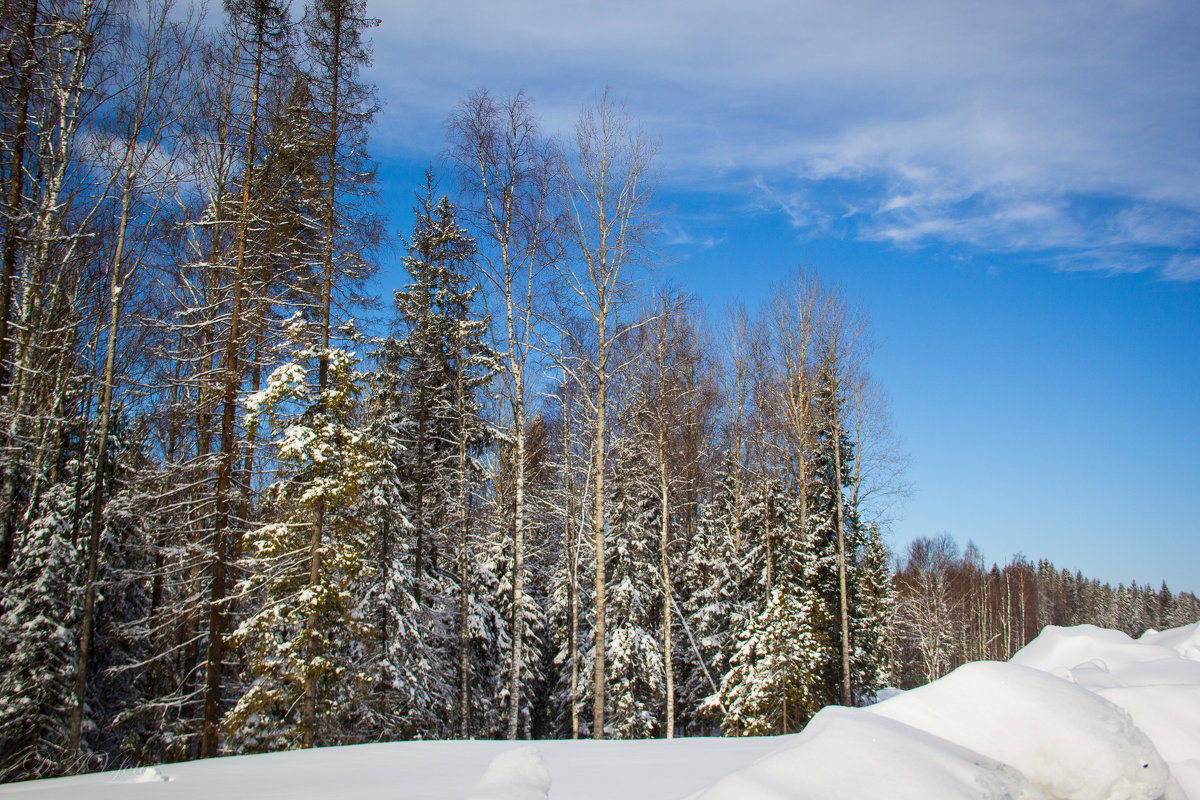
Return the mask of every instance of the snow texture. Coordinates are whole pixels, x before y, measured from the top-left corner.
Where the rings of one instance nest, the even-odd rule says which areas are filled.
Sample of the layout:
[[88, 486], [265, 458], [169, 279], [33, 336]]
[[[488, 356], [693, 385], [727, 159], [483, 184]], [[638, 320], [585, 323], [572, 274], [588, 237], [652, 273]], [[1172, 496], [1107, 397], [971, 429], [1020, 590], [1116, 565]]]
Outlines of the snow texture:
[[1137, 726], [1149, 737], [1169, 767], [1171, 777], [1165, 797], [1200, 798], [1200, 622], [1161, 632], [1149, 631], [1136, 640], [1120, 632], [1085, 625], [1066, 628], [1049, 626], [1033, 641], [1012, 657], [1012, 662], [1046, 671], [1089, 690], [1127, 712]]
[[[153, 768], [139, 773], [106, 773], [0, 786], [0, 797], [106, 800], [133, 796], [177, 800], [242, 797], [320, 800], [330, 797], [497, 800], [637, 800], [691, 798], [695, 800], [835, 800], [839, 798], [1036, 800], [1085, 799], [1200, 800], [1200, 623], [1135, 639], [1091, 626], [1047, 629], [1008, 663], [980, 662], [963, 666], [943, 679], [863, 709], [825, 708], [798, 735], [736, 739], [695, 738], [670, 741], [549, 741], [515, 749], [510, 742], [408, 742], [299, 751], [170, 765], [168, 779]], [[133, 792], [130, 782], [146, 782]]]

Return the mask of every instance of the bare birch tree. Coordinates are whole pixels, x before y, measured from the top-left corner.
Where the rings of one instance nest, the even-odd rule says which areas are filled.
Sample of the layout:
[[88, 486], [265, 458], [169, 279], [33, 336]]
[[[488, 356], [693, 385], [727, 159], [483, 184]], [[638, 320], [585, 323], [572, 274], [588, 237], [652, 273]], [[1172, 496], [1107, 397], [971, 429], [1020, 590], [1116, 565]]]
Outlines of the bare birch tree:
[[595, 325], [594, 357], [584, 364], [571, 365], [572, 370], [585, 370], [589, 379], [578, 380], [583, 385], [594, 385], [594, 395], [587, 399], [594, 417], [594, 461], [592, 495], [592, 533], [595, 555], [593, 590], [594, 629], [592, 738], [604, 738], [605, 700], [605, 488], [607, 392], [614, 365], [611, 361], [615, 342], [629, 329], [618, 324], [636, 269], [647, 261], [657, 220], [651, 208], [657, 181], [651, 164], [658, 147], [624, 111], [609, 98], [607, 90], [591, 105], [584, 108], [576, 125], [572, 151], [561, 148], [558, 159], [558, 189], [565, 216], [566, 259], [557, 272], [574, 306]]
[[[493, 335], [497, 351], [501, 353], [502, 388], [512, 419], [500, 424], [509, 429], [513, 448], [513, 544], [512, 607], [507, 738], [517, 739], [523, 690], [522, 675], [525, 670], [524, 590], [527, 511], [527, 396], [530, 390], [529, 372], [535, 352], [535, 306], [547, 261], [547, 249], [555, 229], [548, 202], [551, 155], [532, 110], [532, 102], [521, 93], [501, 100], [482, 90], [465, 99], [446, 123], [450, 158], [457, 168], [464, 196], [463, 214], [471, 223], [481, 245], [476, 269], [484, 281], [489, 303], [497, 306]], [[460, 673], [460, 714], [466, 719], [469, 691], [465, 668]], [[466, 605], [460, 612], [460, 649], [466, 653]]]

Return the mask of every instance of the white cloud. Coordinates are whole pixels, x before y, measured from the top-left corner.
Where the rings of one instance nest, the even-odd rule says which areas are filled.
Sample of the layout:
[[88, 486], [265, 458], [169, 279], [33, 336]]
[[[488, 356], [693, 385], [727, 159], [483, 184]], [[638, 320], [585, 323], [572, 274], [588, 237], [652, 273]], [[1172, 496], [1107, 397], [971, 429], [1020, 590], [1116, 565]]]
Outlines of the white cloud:
[[743, 3], [511, 0], [489, 4], [451, 0], [389, 1], [371, 7], [385, 21], [377, 33], [375, 78], [389, 103], [383, 145], [435, 152], [440, 146], [440, 120], [465, 93], [484, 85], [500, 94], [523, 89], [537, 100], [548, 130], [566, 132], [579, 106], [607, 83], [663, 142], [661, 157], [669, 181], [754, 198], [753, 207], [783, 214], [801, 231], [822, 232], [849, 218], [853, 235], [916, 246], [943, 240], [1005, 250], [1062, 250], [1064, 262], [1100, 248], [1166, 247], [1196, 250], [1200, 242], [1200, 97], [1200, 5], [1191, 0], [1018, 0], [1001, 4], [962, 3], [957, 0], [845, 0], [839, 3], [751, 0]]
[[1169, 279], [1183, 282], [1200, 281], [1200, 255], [1190, 254], [1180, 254], [1171, 258], [1164, 270], [1164, 276]]

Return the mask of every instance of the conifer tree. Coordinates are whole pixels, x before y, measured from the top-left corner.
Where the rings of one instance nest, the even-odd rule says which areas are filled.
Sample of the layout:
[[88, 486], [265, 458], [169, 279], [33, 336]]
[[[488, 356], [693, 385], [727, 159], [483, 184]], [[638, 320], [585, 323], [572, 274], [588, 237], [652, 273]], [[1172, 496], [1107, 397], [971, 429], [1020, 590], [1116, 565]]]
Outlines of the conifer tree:
[[[866, 540], [855, 509], [849, 503], [849, 491], [855, 454], [854, 446], [841, 423], [843, 397], [829, 371], [839, 368], [827, 362], [822, 368], [816, 394], [815, 433], [810, 456], [811, 472], [807, 505], [808, 537], [815, 559], [811, 585], [830, 613], [826, 637], [834, 646], [833, 656], [824, 669], [829, 695], [847, 703], [845, 688], [850, 685], [850, 701], [863, 690], [863, 677], [854, 670], [853, 655], [859, 644], [851, 638], [855, 630], [861, 627], [856, 621], [863, 612], [858, 553]], [[844, 633], [840, 611], [844, 606], [848, 628]]]
[[381, 341], [376, 366], [371, 375], [371, 395], [367, 403], [368, 434], [379, 455], [375, 484], [369, 494], [375, 575], [367, 587], [367, 604], [378, 634], [368, 653], [373, 664], [374, 684], [364, 722], [370, 736], [389, 739], [411, 739], [439, 729], [439, 715], [447, 712], [451, 692], [446, 680], [448, 666], [438, 648], [440, 640], [428, 610], [416, 602], [414, 569], [416, 540], [408, 506], [412, 494], [403, 476], [409, 410], [404, 381], [405, 373], [396, 338]]
[[436, 185], [432, 171], [428, 171], [414, 214], [416, 219], [404, 264], [411, 282], [395, 293], [398, 321], [403, 335], [392, 343], [399, 368], [400, 392], [408, 412], [399, 432], [406, 449], [401, 455], [400, 477], [408, 489], [408, 504], [415, 535], [415, 598], [420, 605], [433, 551], [451, 514], [451, 488], [457, 454], [455, 442], [455, 381], [452, 345], [461, 336], [458, 327], [469, 300], [463, 297], [462, 270], [476, 252], [474, 244], [457, 222], [455, 209], [446, 198], [436, 199]]
[[859, 604], [854, 617], [855, 625], [852, 634], [856, 646], [851, 663], [856, 676], [856, 690], [861, 701], [870, 702], [879, 690], [894, 683], [893, 656], [895, 645], [896, 596], [891, 580], [891, 557], [878, 526], [872, 525], [868, 529], [867, 542], [861, 553], [858, 572], [861, 577], [858, 594]]
[[73, 757], [65, 721], [72, 706], [76, 659], [77, 589], [80, 580], [79, 551], [71, 542], [70, 510], [72, 503], [66, 486], [58, 486], [48, 494], [43, 511], [31, 526], [25, 542], [15, 552], [4, 584], [4, 612], [0, 619], [0, 752], [4, 757], [0, 765], [0, 781], [25, 780], [56, 776], [69, 766]]
[[[252, 556], [249, 574], [237, 590], [257, 602], [259, 610], [242, 623], [231, 638], [244, 649], [249, 685], [223, 722], [237, 749], [251, 752], [344, 742], [346, 721], [359, 711], [370, 676], [360, 656], [373, 633], [362, 604], [361, 591], [371, 573], [361, 497], [376, 472], [374, 449], [358, 423], [357, 406], [364, 382], [353, 354], [337, 347], [326, 349], [312, 343], [299, 314], [288, 324], [293, 356], [271, 374], [266, 388], [247, 401], [251, 427], [269, 421], [280, 466], [277, 480], [267, 489], [268, 521], [247, 532], [244, 543]], [[318, 363], [328, 364], [328, 385], [322, 390], [312, 377]], [[324, 509], [324, 536], [314, 543], [314, 510]], [[308, 697], [316, 709], [315, 715], [304, 711]]]
[[611, 528], [606, 559], [610, 568], [607, 651], [610, 711], [607, 717], [607, 733], [622, 739], [651, 737], [659, 731], [664, 699], [665, 669], [656, 625], [660, 587], [657, 565], [658, 503], [652, 483], [648, 454], [635, 447], [619, 459], [611, 490]]
[[145, 453], [144, 430], [121, 417], [112, 428], [108, 474], [104, 479], [105, 495], [112, 498], [105, 503], [97, 577], [96, 636], [89, 669], [93, 676], [89, 683], [86, 704], [90, 724], [83, 738], [89, 751], [102, 759], [106, 767], [145, 757], [140, 745], [152, 733], [154, 723], [143, 715], [142, 701], [148, 692], [148, 671], [142, 667], [153, 652], [149, 627], [151, 607], [149, 576], [154, 573], [151, 557], [150, 537], [153, 531], [149, 509], [158, 498], [146, 492], [143, 476], [148, 460]]
[[[468, 282], [475, 244], [458, 224], [454, 206], [444, 197], [437, 201], [433, 172], [427, 172], [405, 263], [411, 281], [395, 294], [400, 336], [384, 342], [385, 372], [394, 385], [386, 388], [394, 416], [393, 444], [387, 456], [406, 509], [410, 540], [394, 548], [412, 553], [411, 594], [418, 621], [438, 653], [426, 680], [430, 694], [446, 704], [457, 693], [456, 714], [441, 714], [442, 724], [449, 725], [457, 716], [460, 736], [472, 713], [471, 653], [485, 645], [474, 637], [494, 633], [495, 610], [480, 589], [490, 581], [472, 546], [473, 511], [481, 468], [479, 458], [488, 436], [477, 394], [495, 369], [495, 356], [483, 341], [487, 322], [474, 316], [475, 287]], [[457, 692], [449, 688], [456, 672]]]
[[812, 587], [818, 564], [806, 538], [798, 525], [798, 513], [793, 504], [776, 489], [770, 505], [781, 509], [778, 519], [779, 540], [784, 542], [766, 604], [737, 636], [737, 643], [719, 693], [705, 703], [710, 713], [718, 714], [726, 735], [761, 735], [797, 732], [832, 696], [824, 676], [831, 654], [828, 614], [823, 598]]
[[737, 547], [739, 540], [736, 531], [741, 523], [736, 505], [735, 468], [731, 455], [725, 461], [712, 498], [702, 504], [695, 537], [692, 543], [682, 578], [683, 589], [680, 593], [687, 622], [685, 633], [689, 641], [684, 650], [684, 667], [680, 690], [681, 721], [684, 727], [698, 732], [707, 728], [709, 723], [701, 717], [700, 711], [705, 699], [718, 693], [720, 681], [728, 671], [738, 631], [745, 630], [753, 615], [742, 594], [744, 565]]

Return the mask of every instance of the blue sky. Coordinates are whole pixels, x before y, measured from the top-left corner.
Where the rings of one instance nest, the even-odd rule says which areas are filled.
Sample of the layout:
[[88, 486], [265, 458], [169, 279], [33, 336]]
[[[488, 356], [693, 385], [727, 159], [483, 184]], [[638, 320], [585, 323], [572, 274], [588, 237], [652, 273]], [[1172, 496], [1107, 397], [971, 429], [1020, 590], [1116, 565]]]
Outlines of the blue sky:
[[[549, 134], [568, 132], [580, 108], [606, 86], [660, 143], [666, 264], [655, 277], [689, 288], [715, 316], [735, 297], [753, 305], [800, 266], [815, 269], [866, 304], [880, 345], [871, 365], [891, 399], [897, 429], [911, 455], [914, 492], [892, 530], [891, 545], [945, 531], [1001, 562], [1017, 551], [1109, 581], [1168, 582], [1175, 590], [1200, 587], [1200, 233], [1200, 5], [1191, 0], [1015, 0], [1004, 4], [942, 0], [810, 2], [597, 2], [374, 1], [376, 65], [370, 73], [385, 104], [371, 145], [395, 228], [403, 231], [419, 173], [442, 147], [441, 122], [458, 101], [479, 87], [503, 95], [523, 90], [534, 99]], [[380, 277], [384, 292], [401, 279], [390, 257]]]

